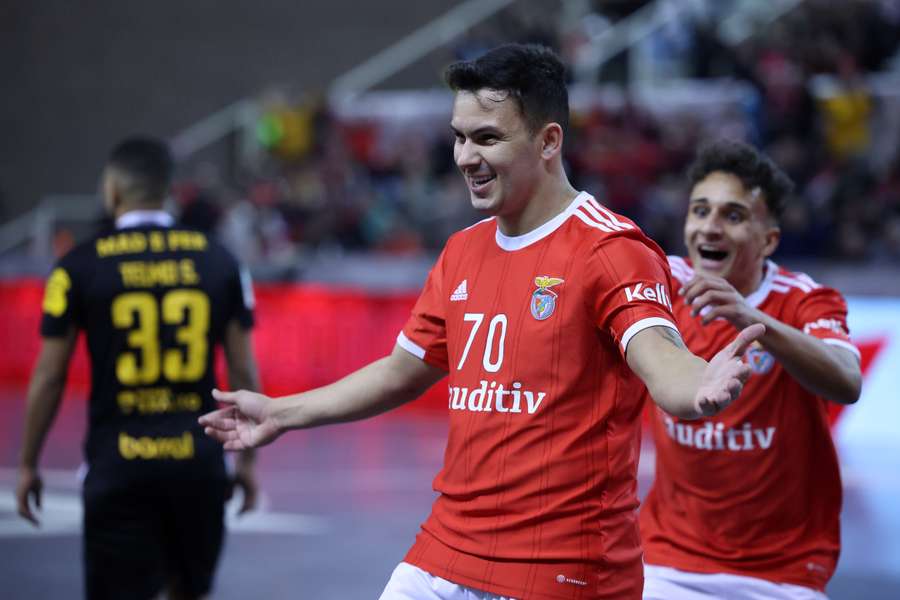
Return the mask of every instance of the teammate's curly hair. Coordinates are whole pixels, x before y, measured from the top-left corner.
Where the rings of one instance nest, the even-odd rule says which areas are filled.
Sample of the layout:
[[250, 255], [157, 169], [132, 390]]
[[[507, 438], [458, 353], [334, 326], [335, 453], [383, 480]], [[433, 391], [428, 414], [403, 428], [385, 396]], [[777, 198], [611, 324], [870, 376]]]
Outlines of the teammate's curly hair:
[[688, 178], [690, 186], [694, 186], [710, 174], [717, 171], [733, 175], [739, 179], [747, 190], [758, 188], [762, 191], [770, 214], [776, 221], [780, 219], [788, 199], [794, 188], [794, 184], [788, 176], [767, 156], [748, 144], [735, 140], [722, 139], [708, 143], [701, 147], [694, 161], [688, 170]]

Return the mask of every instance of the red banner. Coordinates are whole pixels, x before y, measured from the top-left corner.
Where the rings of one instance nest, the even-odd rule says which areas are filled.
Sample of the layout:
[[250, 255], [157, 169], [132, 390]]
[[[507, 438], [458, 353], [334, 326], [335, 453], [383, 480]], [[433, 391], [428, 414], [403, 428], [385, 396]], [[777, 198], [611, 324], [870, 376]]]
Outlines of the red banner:
[[[414, 304], [418, 293], [394, 294], [378, 294], [366, 291], [330, 288], [316, 285], [281, 284], [257, 284], [255, 288], [257, 300], [254, 342], [264, 392], [274, 395], [281, 395], [325, 385], [389, 353]], [[0, 346], [0, 383], [24, 385], [28, 378], [40, 346], [39, 327], [44, 282], [36, 280], [0, 281], [0, 330], [3, 334]], [[89, 383], [89, 369], [82, 335], [70, 370], [68, 384], [85, 391]], [[421, 398], [404, 409], [446, 411], [446, 384], [442, 380]], [[863, 374], [867, 371], [874, 357], [884, 344], [884, 339], [871, 339], [860, 343]], [[217, 362], [218, 380], [225, 384], [223, 359], [220, 352]], [[843, 407], [830, 403], [829, 408], [832, 423], [838, 418]]]
[[[300, 391], [327, 384], [389, 353], [408, 316], [418, 293], [384, 294], [311, 285], [281, 284], [257, 284], [255, 288], [257, 302], [254, 344], [264, 391], [276, 395]], [[34, 280], [0, 282], [0, 325], [4, 343], [0, 345], [0, 383], [24, 384], [28, 379], [40, 346], [39, 329], [44, 282]], [[82, 335], [69, 374], [69, 385], [85, 389], [89, 383], [89, 369]], [[443, 409], [446, 404], [445, 384], [441, 382], [420, 399], [410, 405], [408, 409]], [[218, 381], [225, 383], [221, 352], [217, 362]]]

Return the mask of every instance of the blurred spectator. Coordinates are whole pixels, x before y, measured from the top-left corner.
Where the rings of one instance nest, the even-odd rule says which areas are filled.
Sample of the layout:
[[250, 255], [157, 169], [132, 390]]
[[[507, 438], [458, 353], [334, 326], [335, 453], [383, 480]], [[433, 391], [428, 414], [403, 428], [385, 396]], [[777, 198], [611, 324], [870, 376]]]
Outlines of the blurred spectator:
[[180, 222], [188, 227], [200, 230], [209, 233], [213, 232], [217, 229], [221, 215], [220, 205], [212, 195], [206, 191], [198, 190], [191, 197], [182, 199]]
[[[626, 85], [616, 94], [598, 93], [599, 101], [575, 107], [564, 156], [576, 185], [593, 193], [604, 203], [634, 219], [668, 251], [681, 251], [680, 223], [688, 191], [680, 174], [705, 136], [741, 138], [764, 148], [798, 183], [797, 193], [784, 215], [779, 255], [896, 261], [900, 245], [900, 145], [885, 152], [884, 143], [874, 146], [884, 110], [869, 85], [869, 73], [899, 61], [900, 3], [896, 0], [842, 2], [808, 0], [748, 37], [732, 43], [721, 25], [742, 2], [666, 4], [666, 22], [632, 47], [635, 57], [622, 52], [603, 78], [641, 77], [654, 81], [654, 94], [645, 98]], [[372, 115], [337, 115], [318, 97], [267, 91], [261, 100], [263, 114], [256, 127], [256, 139], [268, 152], [268, 159], [241, 188], [243, 198], [230, 198], [217, 214], [202, 194], [184, 207], [184, 218], [209, 227], [221, 216], [221, 231], [244, 262], [278, 265], [274, 273], [298, 273], [306, 257], [316, 253], [369, 252], [409, 254], [437, 251], [452, 232], [480, 219], [471, 209], [452, 160], [452, 145], [443, 112], [420, 118], [374, 111]], [[468, 59], [504, 40], [529, 41], [551, 45], [573, 59], [583, 53], [594, 37], [648, 3], [622, 1], [567, 4], [556, 24], [546, 2], [516, 3], [470, 31], [446, 49], [457, 58]], [[719, 107], [696, 97], [661, 111], [655, 104], [673, 77], [740, 79], [750, 91]]]
[[873, 108], [873, 100], [858, 70], [855, 59], [843, 52], [838, 59], [838, 75], [821, 82], [819, 87], [820, 109], [825, 143], [832, 157], [839, 159], [847, 159], [863, 155], [870, 145], [870, 124]]

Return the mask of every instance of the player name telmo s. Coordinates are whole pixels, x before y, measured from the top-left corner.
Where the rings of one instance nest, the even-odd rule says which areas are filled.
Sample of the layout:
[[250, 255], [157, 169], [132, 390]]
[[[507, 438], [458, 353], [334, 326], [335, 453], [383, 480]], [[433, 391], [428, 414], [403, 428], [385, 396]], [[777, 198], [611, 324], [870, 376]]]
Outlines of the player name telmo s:
[[118, 266], [123, 285], [130, 288], [146, 288], [158, 286], [197, 285], [200, 281], [193, 259], [186, 259], [174, 260], [170, 259], [159, 261], [123, 261]]
[[449, 386], [449, 409], [454, 410], [465, 410], [477, 412], [520, 413], [536, 414], [546, 397], [546, 393], [523, 389], [523, 384], [514, 380], [508, 389], [502, 382], [481, 380], [478, 387], [473, 388], [457, 386]]
[[664, 415], [663, 420], [668, 436], [680, 445], [695, 448], [699, 450], [744, 451], [750, 451], [758, 449], [766, 450], [770, 448], [774, 439], [776, 427], [754, 428], [751, 423], [744, 423], [741, 427], [725, 429], [722, 423], [707, 422], [701, 425], [694, 425], [683, 423], [676, 423], [671, 417]]

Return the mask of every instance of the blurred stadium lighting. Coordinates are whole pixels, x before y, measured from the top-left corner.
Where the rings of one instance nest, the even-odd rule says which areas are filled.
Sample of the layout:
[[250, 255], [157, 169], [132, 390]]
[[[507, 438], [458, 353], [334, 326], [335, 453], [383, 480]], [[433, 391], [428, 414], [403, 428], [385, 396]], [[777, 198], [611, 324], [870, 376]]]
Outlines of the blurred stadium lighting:
[[329, 93], [331, 99], [340, 103], [368, 90], [442, 45], [451, 41], [477, 24], [513, 3], [516, 0], [467, 0], [435, 20], [398, 41], [338, 78], [332, 83]]

